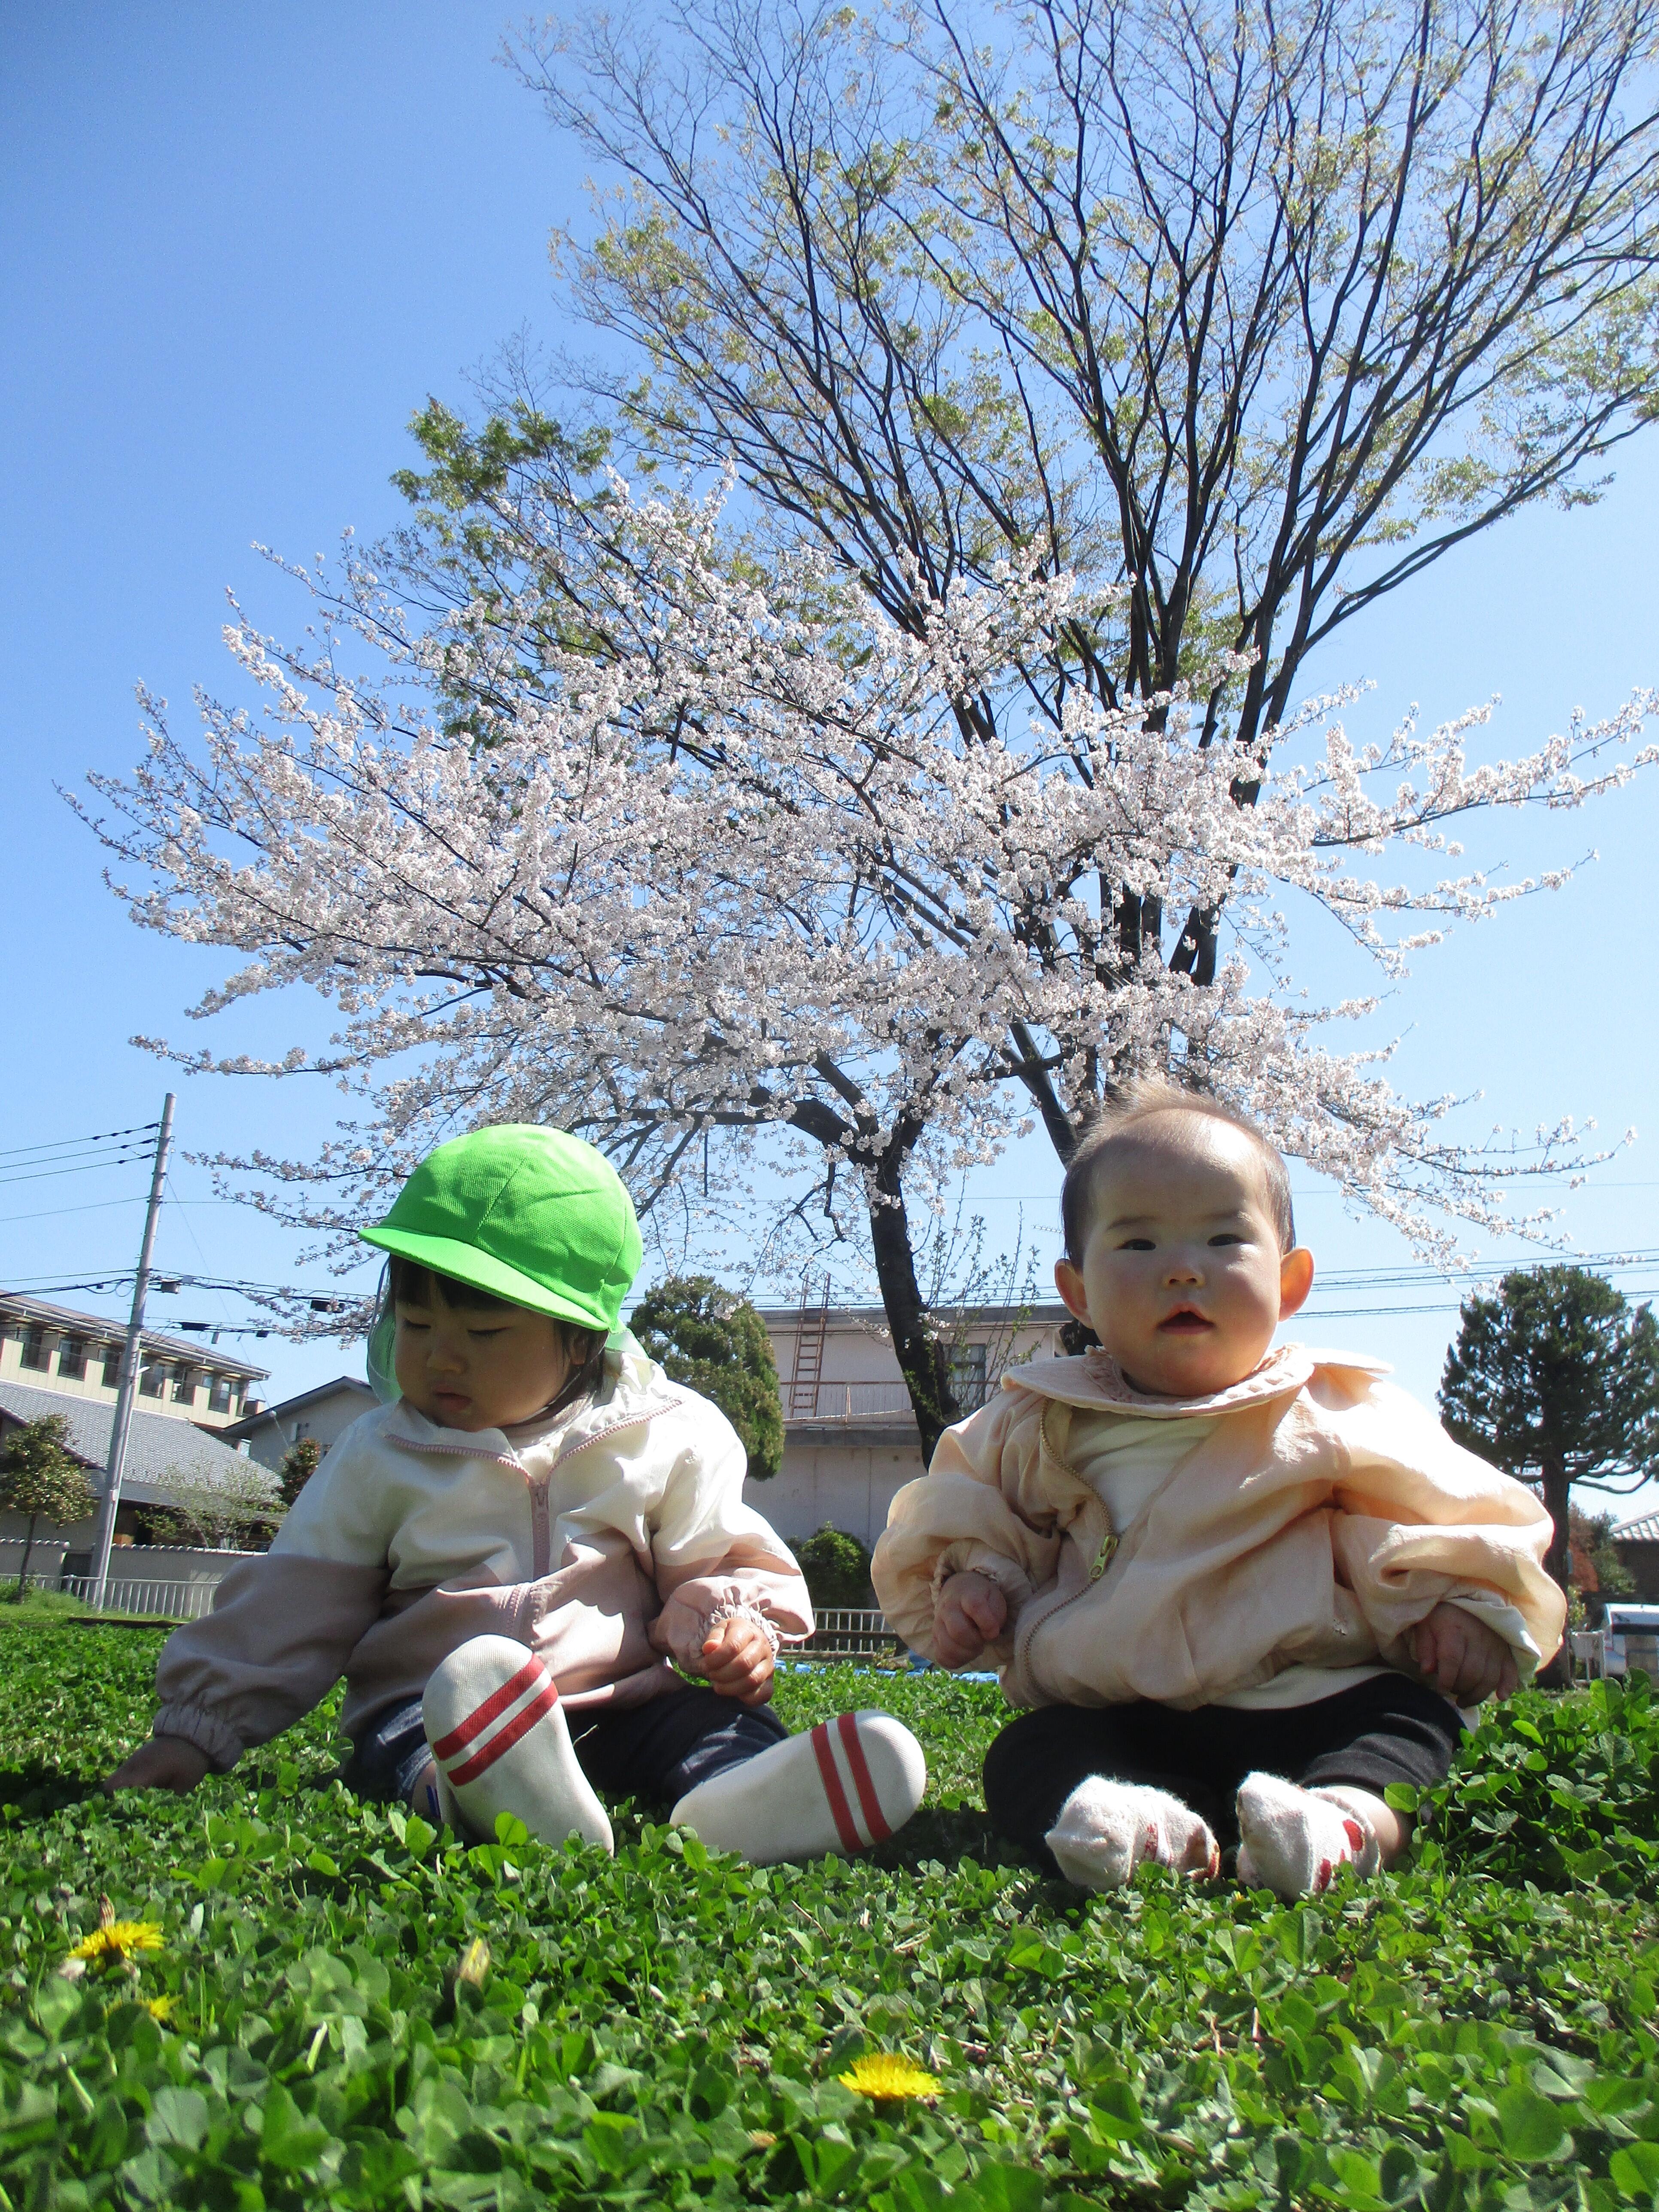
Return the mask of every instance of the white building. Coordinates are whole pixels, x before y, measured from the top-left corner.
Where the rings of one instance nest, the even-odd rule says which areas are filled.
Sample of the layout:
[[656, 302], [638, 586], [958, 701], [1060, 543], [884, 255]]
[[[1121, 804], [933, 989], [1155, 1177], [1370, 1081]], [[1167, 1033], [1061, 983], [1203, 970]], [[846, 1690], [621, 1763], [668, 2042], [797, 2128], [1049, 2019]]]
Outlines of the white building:
[[[0, 1293], [0, 1380], [114, 1407], [125, 1332], [122, 1325], [24, 1295]], [[212, 1344], [146, 1329], [141, 1334], [140, 1376], [136, 1407], [160, 1417], [189, 1421], [210, 1431], [224, 1430], [260, 1403], [253, 1387], [266, 1379], [269, 1370], [237, 1358]]]
[[[784, 1464], [776, 1478], [745, 1483], [744, 1497], [787, 1540], [804, 1539], [828, 1522], [872, 1548], [897, 1489], [927, 1472], [914, 1413], [880, 1307], [836, 1307], [803, 1303], [799, 1308], [762, 1310], [778, 1370], [785, 1424]], [[1058, 1350], [1057, 1332], [1069, 1316], [1057, 1300], [1020, 1309], [996, 1308], [934, 1316], [950, 1341], [963, 1412], [974, 1410], [1010, 1364]]]
[[363, 1379], [343, 1376], [290, 1398], [251, 1413], [223, 1431], [228, 1442], [245, 1445], [251, 1455], [263, 1465], [275, 1470], [295, 1443], [313, 1439], [325, 1453], [350, 1424], [378, 1402], [373, 1391]]

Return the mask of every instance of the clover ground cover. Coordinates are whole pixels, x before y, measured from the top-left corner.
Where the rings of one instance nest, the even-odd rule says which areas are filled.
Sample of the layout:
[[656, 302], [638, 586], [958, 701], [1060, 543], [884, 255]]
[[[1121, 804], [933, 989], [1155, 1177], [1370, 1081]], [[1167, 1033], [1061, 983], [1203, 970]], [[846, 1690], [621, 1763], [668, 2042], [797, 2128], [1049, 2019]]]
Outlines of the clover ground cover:
[[[869, 2205], [874, 2212], [1036, 2212], [1036, 2207], [1352, 2207], [1354, 2212], [1653, 2205], [1659, 2185], [1659, 1927], [1651, 1880], [1658, 1729], [1644, 1694], [1523, 1698], [1485, 1732], [1409, 1872], [1291, 1910], [1224, 1884], [1186, 1890], [1154, 1874], [1117, 1899], [1090, 1899], [1037, 1877], [990, 1841], [977, 1807], [977, 1761], [1000, 1717], [991, 1686], [824, 1669], [784, 1677], [779, 1702], [796, 1726], [851, 1702], [887, 1702], [923, 1736], [933, 1773], [927, 1808], [901, 1838], [862, 1862], [755, 1871], [624, 1814], [615, 1860], [514, 1838], [467, 1849], [339, 1790], [326, 1712], [185, 1801], [102, 1800], [94, 1779], [147, 1726], [155, 1637], [0, 1617], [0, 2207], [268, 2207]], [[914, 2080], [918, 2069], [939, 2081], [933, 2094], [872, 2099], [837, 2078]], [[61, 1964], [108, 1919], [104, 1965], [65, 1978]], [[856, 2068], [884, 2051], [911, 2070]]]

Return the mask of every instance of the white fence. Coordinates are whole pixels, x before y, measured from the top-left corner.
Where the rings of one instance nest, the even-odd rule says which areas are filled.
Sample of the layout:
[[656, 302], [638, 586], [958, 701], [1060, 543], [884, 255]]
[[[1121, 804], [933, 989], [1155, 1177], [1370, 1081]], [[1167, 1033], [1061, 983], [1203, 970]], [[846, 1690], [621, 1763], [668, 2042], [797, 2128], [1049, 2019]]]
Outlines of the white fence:
[[815, 1608], [815, 1633], [803, 1644], [788, 1647], [791, 1653], [810, 1658], [864, 1657], [902, 1653], [904, 1647], [880, 1610], [869, 1608]]
[[[217, 1583], [206, 1582], [145, 1581], [110, 1577], [106, 1582], [102, 1612], [122, 1616], [159, 1617], [175, 1621], [192, 1620], [210, 1611]], [[56, 1587], [90, 1607], [97, 1585], [95, 1576], [65, 1577]]]

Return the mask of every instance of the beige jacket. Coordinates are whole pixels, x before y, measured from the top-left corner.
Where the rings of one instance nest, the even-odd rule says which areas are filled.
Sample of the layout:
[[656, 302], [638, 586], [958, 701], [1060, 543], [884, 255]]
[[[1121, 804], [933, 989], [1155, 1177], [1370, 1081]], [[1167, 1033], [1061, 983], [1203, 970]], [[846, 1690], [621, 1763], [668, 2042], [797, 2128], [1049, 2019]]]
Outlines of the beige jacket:
[[[1541, 1566], [1552, 1523], [1529, 1491], [1463, 1449], [1372, 1360], [1283, 1346], [1229, 1392], [1181, 1403], [1137, 1395], [1104, 1352], [1030, 1363], [1006, 1376], [997, 1398], [941, 1437], [928, 1475], [898, 1492], [875, 1553], [872, 1578], [886, 1616], [910, 1645], [928, 1656], [937, 1591], [951, 1573], [974, 1568], [998, 1582], [1010, 1602], [1006, 1630], [991, 1648], [1012, 1703], [1097, 1705], [1147, 1699], [1188, 1710], [1255, 1687], [1293, 1665], [1336, 1669], [1376, 1661], [1412, 1673], [1407, 1635], [1440, 1601], [1465, 1599], [1498, 1626], [1507, 1614], [1522, 1678], [1560, 1644], [1565, 1603]], [[1067, 1461], [1067, 1433], [1077, 1408], [1130, 1412], [1139, 1419], [1223, 1414], [1126, 1528], [1113, 1530], [1102, 1500]]]
[[710, 1625], [736, 1613], [759, 1618], [776, 1639], [811, 1633], [811, 1603], [791, 1553], [763, 1518], [742, 1502], [744, 1449], [721, 1413], [636, 1352], [609, 1352], [599, 1392], [564, 1414], [512, 1430], [468, 1433], [436, 1426], [404, 1401], [365, 1413], [339, 1438], [302, 1491], [269, 1551], [234, 1566], [218, 1587], [212, 1613], [171, 1636], [158, 1661], [156, 1734], [188, 1738], [222, 1770], [308, 1712], [344, 1674], [343, 1728], [350, 1734], [381, 1708], [420, 1697], [434, 1667], [460, 1644], [483, 1632], [512, 1637], [544, 1657], [568, 1705], [635, 1705], [678, 1685], [671, 1662], [694, 1674]]

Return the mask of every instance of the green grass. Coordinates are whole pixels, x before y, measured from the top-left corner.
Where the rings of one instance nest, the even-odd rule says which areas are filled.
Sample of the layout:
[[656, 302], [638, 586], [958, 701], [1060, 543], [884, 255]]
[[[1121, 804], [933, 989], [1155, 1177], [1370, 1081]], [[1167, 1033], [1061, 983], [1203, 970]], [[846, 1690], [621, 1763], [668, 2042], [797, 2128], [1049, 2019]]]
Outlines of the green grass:
[[[794, 1725], [878, 1692], [924, 1736], [933, 1772], [928, 1806], [902, 1838], [861, 1862], [755, 1872], [624, 1813], [615, 1859], [513, 1839], [463, 1849], [402, 1814], [361, 1806], [329, 1778], [336, 1751], [323, 1715], [185, 1802], [100, 1798], [94, 1778], [145, 1730], [155, 1638], [0, 1618], [0, 2207], [221, 2206], [869, 2205], [877, 2212], [1023, 2212], [1040, 2205], [1512, 2211], [1653, 2204], [1659, 2183], [1659, 1929], [1650, 1877], [1659, 1725], [1643, 1695], [1520, 1699], [1476, 1747], [1475, 1764], [1433, 1804], [1419, 1863], [1364, 1890], [1343, 1882], [1312, 1908], [1144, 1874], [1131, 1892], [1103, 1900], [1043, 1881], [991, 1843], [977, 1806], [977, 1760], [1002, 1716], [992, 1686], [835, 1669], [785, 1677], [779, 1702]], [[103, 1895], [119, 1918], [158, 1923], [163, 1940], [137, 1974], [60, 1976], [68, 1947], [97, 1925]], [[875, 2106], [835, 2080], [854, 2055], [901, 2051], [941, 2077], [934, 2101]], [[466, 1947], [483, 1937], [491, 1960], [481, 1982], [455, 1977]], [[175, 2000], [163, 2024], [143, 2000]]]

